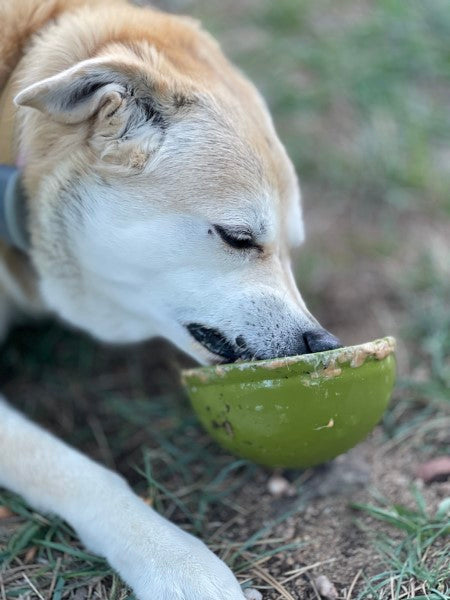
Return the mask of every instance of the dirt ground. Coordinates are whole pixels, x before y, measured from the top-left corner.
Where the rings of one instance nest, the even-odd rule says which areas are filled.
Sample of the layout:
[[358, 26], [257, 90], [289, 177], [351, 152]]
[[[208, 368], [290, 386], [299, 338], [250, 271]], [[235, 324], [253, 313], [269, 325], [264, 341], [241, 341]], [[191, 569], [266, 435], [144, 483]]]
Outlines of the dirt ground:
[[[414, 509], [411, 485], [414, 481], [421, 489], [431, 514], [450, 491], [450, 481], [439, 481], [426, 485], [416, 478], [416, 467], [428, 458], [445, 452], [449, 443], [450, 415], [439, 414], [394, 438], [387, 438], [381, 426], [355, 449], [326, 465], [304, 471], [271, 472], [248, 464], [232, 470], [219, 486], [219, 492], [233, 485], [235, 490], [223, 500], [218, 492], [205, 511], [201, 535], [226, 561], [256, 533], [262, 531], [255, 545], [242, 552], [239, 579], [262, 591], [266, 599], [290, 598], [309, 599], [318, 598], [314, 583], [317, 575], [326, 575], [336, 587], [340, 598], [356, 598], [365, 587], [365, 581], [385, 568], [373, 541], [373, 533], [383, 531], [394, 537], [396, 532], [352, 507], [352, 503], [372, 503], [381, 497]], [[205, 486], [233, 462], [213, 444], [197, 425], [178, 382], [178, 368], [189, 362], [165, 343], [154, 342], [132, 352], [98, 347], [83, 337], [50, 324], [42, 327], [18, 329], [11, 340], [11, 353], [16, 352], [15, 365], [8, 375], [25, 364], [26, 375], [9, 377], [1, 389], [23, 410], [94, 457], [117, 469], [132, 481], [139, 493], [148, 498], [164, 513], [187, 529], [195, 531], [192, 523], [167, 494], [182, 494], [183, 480], [177, 468], [168, 471], [164, 467], [172, 462], [158, 446], [160, 442], [178, 445], [181, 454], [188, 448], [197, 447], [198, 451], [190, 463], [191, 490], [187, 492], [187, 507], [197, 512]], [[162, 493], [146, 483], [134, 467], [142, 463], [143, 447], [152, 449], [155, 477], [164, 487]], [[11, 566], [12, 574], [21, 579], [23, 571], [32, 574], [37, 544], [30, 541]], [[20, 530], [26, 520], [13, 515], [0, 520], [0, 549]], [[89, 583], [97, 580], [81, 576], [76, 589], [62, 597], [82, 599], [88, 597]], [[274, 476], [281, 476], [288, 485], [282, 496], [273, 496], [270, 483]], [[27, 348], [38, 346], [43, 341], [50, 354], [24, 359]], [[92, 592], [94, 597], [110, 598], [111, 587], [107, 576], [103, 581], [103, 591]], [[43, 595], [52, 581], [39, 579]], [[118, 404], [105, 402], [105, 397], [121, 397]], [[89, 382], [79, 375], [87, 367], [90, 373]], [[69, 561], [65, 568], [70, 572], [75, 566]], [[26, 598], [39, 598], [30, 591]], [[74, 357], [80, 362], [74, 369]]]

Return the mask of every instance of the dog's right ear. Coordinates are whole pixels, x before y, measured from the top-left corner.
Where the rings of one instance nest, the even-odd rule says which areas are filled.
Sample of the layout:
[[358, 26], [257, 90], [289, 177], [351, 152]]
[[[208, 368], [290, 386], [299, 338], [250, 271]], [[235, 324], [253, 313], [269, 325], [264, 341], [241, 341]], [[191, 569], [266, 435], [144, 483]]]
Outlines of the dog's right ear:
[[153, 153], [159, 148], [166, 127], [175, 114], [192, 103], [192, 95], [188, 101], [188, 93], [178, 78], [171, 76], [170, 68], [154, 50], [149, 50], [147, 59], [145, 63], [132, 59], [94, 58], [82, 62], [58, 74], [31, 85], [19, 93], [15, 98], [16, 105], [32, 107], [49, 116], [52, 120], [66, 124], [79, 124], [95, 118], [95, 124], [85, 130], [89, 136], [86, 141], [103, 162], [141, 169]]
[[148, 74], [139, 63], [127, 62], [111, 59], [96, 58], [83, 61], [72, 67], [62, 72], [33, 84], [22, 91], [14, 98], [17, 105], [32, 107], [46, 114], [56, 121], [69, 124], [80, 123], [90, 118], [101, 109], [107, 108], [107, 113], [111, 113], [119, 107], [125, 97], [138, 91], [141, 95], [151, 98], [155, 105], [167, 95], [168, 84], [160, 74], [151, 81]]

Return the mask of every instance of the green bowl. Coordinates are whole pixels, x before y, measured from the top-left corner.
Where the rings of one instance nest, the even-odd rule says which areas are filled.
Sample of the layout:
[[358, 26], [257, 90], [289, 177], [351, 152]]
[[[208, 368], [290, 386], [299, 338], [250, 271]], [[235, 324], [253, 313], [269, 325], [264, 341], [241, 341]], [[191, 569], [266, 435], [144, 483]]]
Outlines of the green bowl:
[[395, 340], [389, 337], [359, 345], [318, 353], [269, 360], [237, 363], [192, 369], [183, 372], [182, 378], [198, 417], [206, 429], [217, 442], [230, 452], [270, 467], [308, 467], [327, 461], [348, 450], [366, 437], [383, 415], [389, 401], [395, 380]]

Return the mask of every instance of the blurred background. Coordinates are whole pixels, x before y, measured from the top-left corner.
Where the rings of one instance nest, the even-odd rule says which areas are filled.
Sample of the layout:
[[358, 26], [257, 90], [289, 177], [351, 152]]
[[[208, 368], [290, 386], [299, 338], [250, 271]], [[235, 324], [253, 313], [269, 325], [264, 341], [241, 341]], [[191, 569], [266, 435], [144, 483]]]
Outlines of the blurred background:
[[[281, 498], [274, 494], [272, 473], [223, 454], [201, 430], [178, 383], [180, 367], [190, 362], [164, 342], [152, 342], [134, 350], [106, 348], [53, 322], [21, 327], [12, 334], [0, 353], [0, 382], [4, 391], [24, 411], [72, 443], [126, 475], [148, 502], [184, 527], [202, 536], [234, 568], [246, 586], [257, 586], [266, 598], [318, 598], [316, 576], [323, 574], [335, 584], [338, 598], [448, 598], [449, 563], [443, 540], [449, 524], [443, 501], [450, 493], [448, 472], [431, 479], [419, 474], [430, 459], [450, 453], [450, 19], [449, 0], [161, 0], [155, 3], [162, 9], [194, 15], [219, 39], [226, 53], [251, 77], [268, 101], [278, 131], [298, 170], [303, 195], [307, 240], [296, 261], [297, 281], [314, 315], [348, 345], [391, 334], [398, 338], [399, 378], [394, 399], [385, 419], [372, 436], [349, 455], [315, 471], [278, 473], [284, 483]], [[86, 598], [87, 590], [101, 598], [132, 598], [104, 563], [83, 553], [69, 528], [55, 520], [40, 518], [9, 493], [2, 494], [0, 500], [14, 515], [0, 521], [0, 558], [8, 559], [7, 598], [38, 598], [13, 571], [21, 565], [45, 596], [55, 576], [63, 598]], [[362, 506], [357, 510], [349, 503], [356, 500]]]

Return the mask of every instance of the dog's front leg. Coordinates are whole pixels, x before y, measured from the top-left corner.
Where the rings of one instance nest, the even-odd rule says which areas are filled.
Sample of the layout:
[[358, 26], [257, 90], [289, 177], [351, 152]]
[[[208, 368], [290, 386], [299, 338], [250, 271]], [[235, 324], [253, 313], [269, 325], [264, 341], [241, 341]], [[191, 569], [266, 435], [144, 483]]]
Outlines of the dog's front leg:
[[243, 595], [237, 582], [230, 570], [198, 539], [186, 533], [159, 515], [136, 496], [122, 478], [76, 451], [26, 419], [0, 398], [0, 484], [20, 494], [31, 504], [43, 511], [60, 515], [74, 527], [87, 547], [108, 559], [110, 563], [133, 588], [140, 600], [243, 600]]

